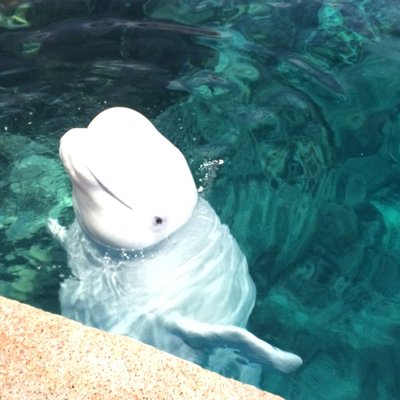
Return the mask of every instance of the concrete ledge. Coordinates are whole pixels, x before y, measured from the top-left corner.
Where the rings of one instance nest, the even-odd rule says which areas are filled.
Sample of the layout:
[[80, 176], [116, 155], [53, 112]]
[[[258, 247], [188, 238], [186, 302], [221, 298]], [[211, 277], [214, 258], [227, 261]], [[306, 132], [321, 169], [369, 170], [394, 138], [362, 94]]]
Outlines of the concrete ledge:
[[85, 400], [96, 399], [100, 400], [169, 399], [260, 399], [277, 400], [281, 398], [262, 391], [250, 386], [228, 379], [123, 336], [109, 334], [34, 308], [0, 296], [0, 400], [35, 400], [52, 399]]

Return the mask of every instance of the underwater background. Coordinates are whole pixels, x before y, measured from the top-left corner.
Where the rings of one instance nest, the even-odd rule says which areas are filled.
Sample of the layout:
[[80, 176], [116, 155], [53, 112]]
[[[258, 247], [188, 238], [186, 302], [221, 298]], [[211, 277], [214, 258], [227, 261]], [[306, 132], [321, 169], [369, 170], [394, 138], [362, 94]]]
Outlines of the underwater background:
[[400, 159], [400, 3], [395, 0], [103, 0], [1, 0], [0, 11], [0, 294], [50, 311], [59, 313], [58, 286], [68, 274], [64, 252], [52, 239], [44, 227], [48, 217], [59, 218], [65, 225], [73, 220], [69, 182], [58, 159], [58, 138], [72, 127], [85, 127], [97, 113], [111, 106], [127, 106], [142, 112], [183, 151], [203, 192], [222, 219], [228, 225], [248, 259], [251, 274], [257, 286], [257, 302], [248, 328], [262, 339], [303, 356], [304, 364], [298, 371], [287, 375], [265, 369], [261, 387], [291, 400], [312, 399], [399, 399], [400, 391]]

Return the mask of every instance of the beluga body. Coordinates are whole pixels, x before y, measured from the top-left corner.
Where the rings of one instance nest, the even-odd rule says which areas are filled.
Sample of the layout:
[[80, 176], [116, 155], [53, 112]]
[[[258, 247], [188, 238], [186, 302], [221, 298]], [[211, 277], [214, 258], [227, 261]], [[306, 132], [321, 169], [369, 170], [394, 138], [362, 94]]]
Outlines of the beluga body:
[[100, 329], [129, 336], [229, 377], [256, 384], [262, 367], [267, 365], [288, 373], [303, 363], [297, 355], [281, 350], [256, 337], [245, 328], [255, 302], [256, 290], [248, 271], [247, 261], [226, 225], [222, 224], [210, 204], [199, 195], [189, 167], [182, 153], [155, 128], [147, 118], [132, 109], [117, 107], [103, 111], [85, 128], [70, 129], [60, 140], [60, 157], [71, 180], [73, 191], [73, 202], [76, 219], [69, 228], [64, 228], [55, 220], [49, 220], [49, 229], [66, 249], [71, 275], [61, 284], [60, 295], [61, 312], [65, 316]]

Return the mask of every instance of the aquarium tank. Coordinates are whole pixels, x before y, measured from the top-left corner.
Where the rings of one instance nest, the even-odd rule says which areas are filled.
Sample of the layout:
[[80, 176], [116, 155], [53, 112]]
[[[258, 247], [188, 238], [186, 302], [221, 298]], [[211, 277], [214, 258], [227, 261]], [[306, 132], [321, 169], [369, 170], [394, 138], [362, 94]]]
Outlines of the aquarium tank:
[[47, 218], [58, 218], [65, 226], [74, 220], [70, 184], [58, 157], [59, 138], [72, 127], [85, 127], [100, 111], [113, 106], [133, 107], [149, 118], [186, 156], [199, 189], [234, 235], [247, 258], [251, 275], [257, 285], [257, 298], [248, 329], [262, 339], [300, 355], [305, 363], [295, 372], [286, 374], [264, 368], [260, 387], [291, 400], [381, 399], [390, 400], [400, 399], [400, 371], [398, 366], [400, 323], [400, 3], [395, 0], [6, 0], [0, 2], [0, 294], [57, 314], [59, 284], [69, 275], [65, 253], [46, 231]]

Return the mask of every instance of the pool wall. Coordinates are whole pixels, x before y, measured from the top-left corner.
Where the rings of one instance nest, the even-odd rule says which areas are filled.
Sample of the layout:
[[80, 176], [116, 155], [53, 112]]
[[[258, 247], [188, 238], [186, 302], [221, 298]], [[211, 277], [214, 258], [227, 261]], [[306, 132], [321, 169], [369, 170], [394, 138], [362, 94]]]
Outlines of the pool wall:
[[0, 296], [0, 398], [4, 400], [69, 399], [116, 399], [120, 400], [149, 399], [258, 399], [278, 400], [282, 398], [205, 370], [195, 365], [123, 336], [111, 334], [87, 327], [67, 319]]

